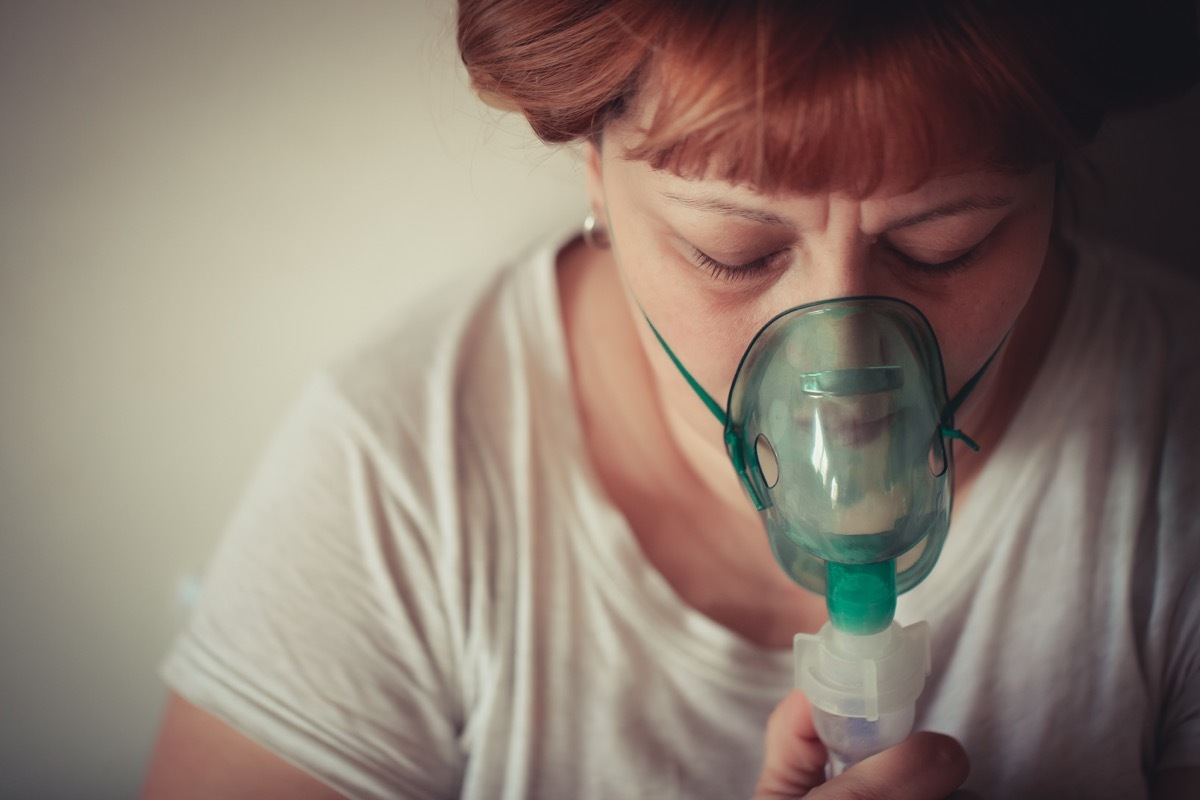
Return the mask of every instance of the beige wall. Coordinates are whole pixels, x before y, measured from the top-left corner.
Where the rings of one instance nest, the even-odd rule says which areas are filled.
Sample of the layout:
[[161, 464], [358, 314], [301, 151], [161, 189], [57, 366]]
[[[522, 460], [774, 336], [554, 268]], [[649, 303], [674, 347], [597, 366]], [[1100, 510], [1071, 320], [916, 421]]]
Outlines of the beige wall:
[[[163, 697], [154, 666], [183, 618], [187, 596], [276, 419], [307, 373], [380, 317], [433, 283], [491, 264], [549, 227], [579, 219], [585, 209], [576, 166], [570, 154], [548, 155], [511, 122], [500, 126], [468, 93], [453, 50], [449, 6], [440, 0], [269, 0], [192, 2], [153, 0], [0, 2], [0, 798], [98, 798], [128, 797], [138, 782]], [[1196, 141], [1198, 102], [1161, 113], [1147, 128], [1120, 128], [1104, 156], [1126, 208], [1087, 201], [1090, 218], [1163, 252], [1190, 254], [1197, 243], [1196, 159], [1181, 143]], [[1146, 185], [1172, 196], [1168, 215], [1141, 212]]]

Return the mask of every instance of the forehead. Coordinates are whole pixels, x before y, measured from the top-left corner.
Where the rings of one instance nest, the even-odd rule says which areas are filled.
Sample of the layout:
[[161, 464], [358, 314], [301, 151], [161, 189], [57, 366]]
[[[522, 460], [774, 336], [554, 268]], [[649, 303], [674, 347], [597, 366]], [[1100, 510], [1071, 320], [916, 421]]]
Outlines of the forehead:
[[1053, 172], [1045, 168], [1017, 174], [984, 169], [939, 174], [915, 187], [896, 184], [891, 189], [886, 183], [870, 195], [862, 196], [824, 191], [764, 193], [746, 185], [733, 184], [720, 178], [686, 178], [617, 156], [614, 160], [619, 163], [626, 192], [639, 197], [645, 211], [689, 224], [710, 225], [716, 221], [753, 226], [754, 231], [776, 231], [779, 236], [789, 237], [827, 229], [828, 225], [852, 224], [865, 233], [874, 235], [903, 230], [946, 219], [998, 219], [989, 212], [1006, 213], [1015, 207], [1024, 207], [1052, 185], [1046, 176]]

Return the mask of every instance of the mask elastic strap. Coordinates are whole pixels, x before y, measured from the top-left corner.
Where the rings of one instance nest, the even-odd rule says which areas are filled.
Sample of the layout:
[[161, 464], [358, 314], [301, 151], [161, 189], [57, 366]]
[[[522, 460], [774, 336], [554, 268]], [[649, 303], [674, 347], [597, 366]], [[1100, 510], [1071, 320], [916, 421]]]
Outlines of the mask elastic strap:
[[972, 376], [955, 397], [950, 400], [943, 412], [940, 427], [941, 434], [947, 439], [957, 439], [973, 451], [979, 452], [980, 447], [975, 441], [953, 425], [954, 416], [982, 379], [984, 375], [1004, 345], [1012, 329], [1005, 335], [997, 347], [977, 372]]
[[643, 310], [643, 316], [660, 344], [666, 353], [692, 389], [699, 397], [716, 418], [723, 428], [727, 425], [727, 417], [725, 412], [698, 382], [694, 379], [676, 356], [658, 331]]
[[724, 430], [726, 448], [734, 467], [757, 510], [764, 511], [765, 506], [749, 475], [737, 434], [728, 427], [726, 413], [697, 381], [691, 375], [674, 353], [643, 310], [643, 316], [658, 341], [681, 375], [721, 425]]
[[[954, 416], [977, 386], [1008, 339], [1009, 331], [981, 367], [947, 405], [942, 414], [939, 428], [942, 436], [949, 439], [962, 441], [965, 446], [977, 452], [981, 449], [979, 444], [953, 425]], [[725, 412], [698, 382], [691, 375], [674, 353], [657, 329], [643, 310], [643, 316], [654, 335], [672, 362], [691, 388], [723, 427], [727, 427], [727, 417]]]

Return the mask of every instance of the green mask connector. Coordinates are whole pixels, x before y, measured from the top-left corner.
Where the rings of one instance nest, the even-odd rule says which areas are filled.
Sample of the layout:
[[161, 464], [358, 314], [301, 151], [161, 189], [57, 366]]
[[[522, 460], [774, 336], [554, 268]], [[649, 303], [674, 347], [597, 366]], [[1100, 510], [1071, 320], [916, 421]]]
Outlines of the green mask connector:
[[826, 591], [827, 607], [833, 626], [841, 632], [856, 635], [868, 635], [878, 633], [888, 628], [895, 615], [897, 593], [895, 560], [869, 564], [845, 564], [832, 561], [826, 561]]

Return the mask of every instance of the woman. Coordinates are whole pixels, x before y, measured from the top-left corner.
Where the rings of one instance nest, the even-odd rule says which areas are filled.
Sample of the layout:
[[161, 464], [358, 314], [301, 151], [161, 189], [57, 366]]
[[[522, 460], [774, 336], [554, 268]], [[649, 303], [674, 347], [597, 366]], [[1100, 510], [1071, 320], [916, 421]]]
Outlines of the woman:
[[1134, 107], [1181, 92], [1196, 75], [1194, 8], [1169, 6], [1154, 14], [982, 2], [848, 3], [461, 1], [458, 41], [475, 86], [489, 102], [520, 110], [547, 142], [582, 141], [593, 214], [584, 237], [561, 237], [486, 285], [431, 302], [324, 374], [300, 404], [243, 507], [211, 573], [200, 612], [165, 667], [175, 691], [145, 795], [341, 797], [799, 797], [823, 781], [825, 757], [802, 694], [790, 693], [790, 639], [826, 621], [824, 600], [795, 586], [776, 564], [701, 394], [723, 399], [752, 336], [778, 312], [821, 299], [883, 294], [919, 307], [939, 341], [950, 394], [967, 396], [955, 423], [980, 449], [957, 443], [954, 523], [940, 565], [900, 603], [899, 618], [931, 621], [934, 670], [918, 707], [918, 735], [821, 786], [813, 796], [942, 797], [963, 783], [983, 796], [1187, 797], [1200, 785], [1200, 613], [1197, 467], [1196, 290], [1070, 236], [1057, 209], [1063, 163], [1113, 109]]

